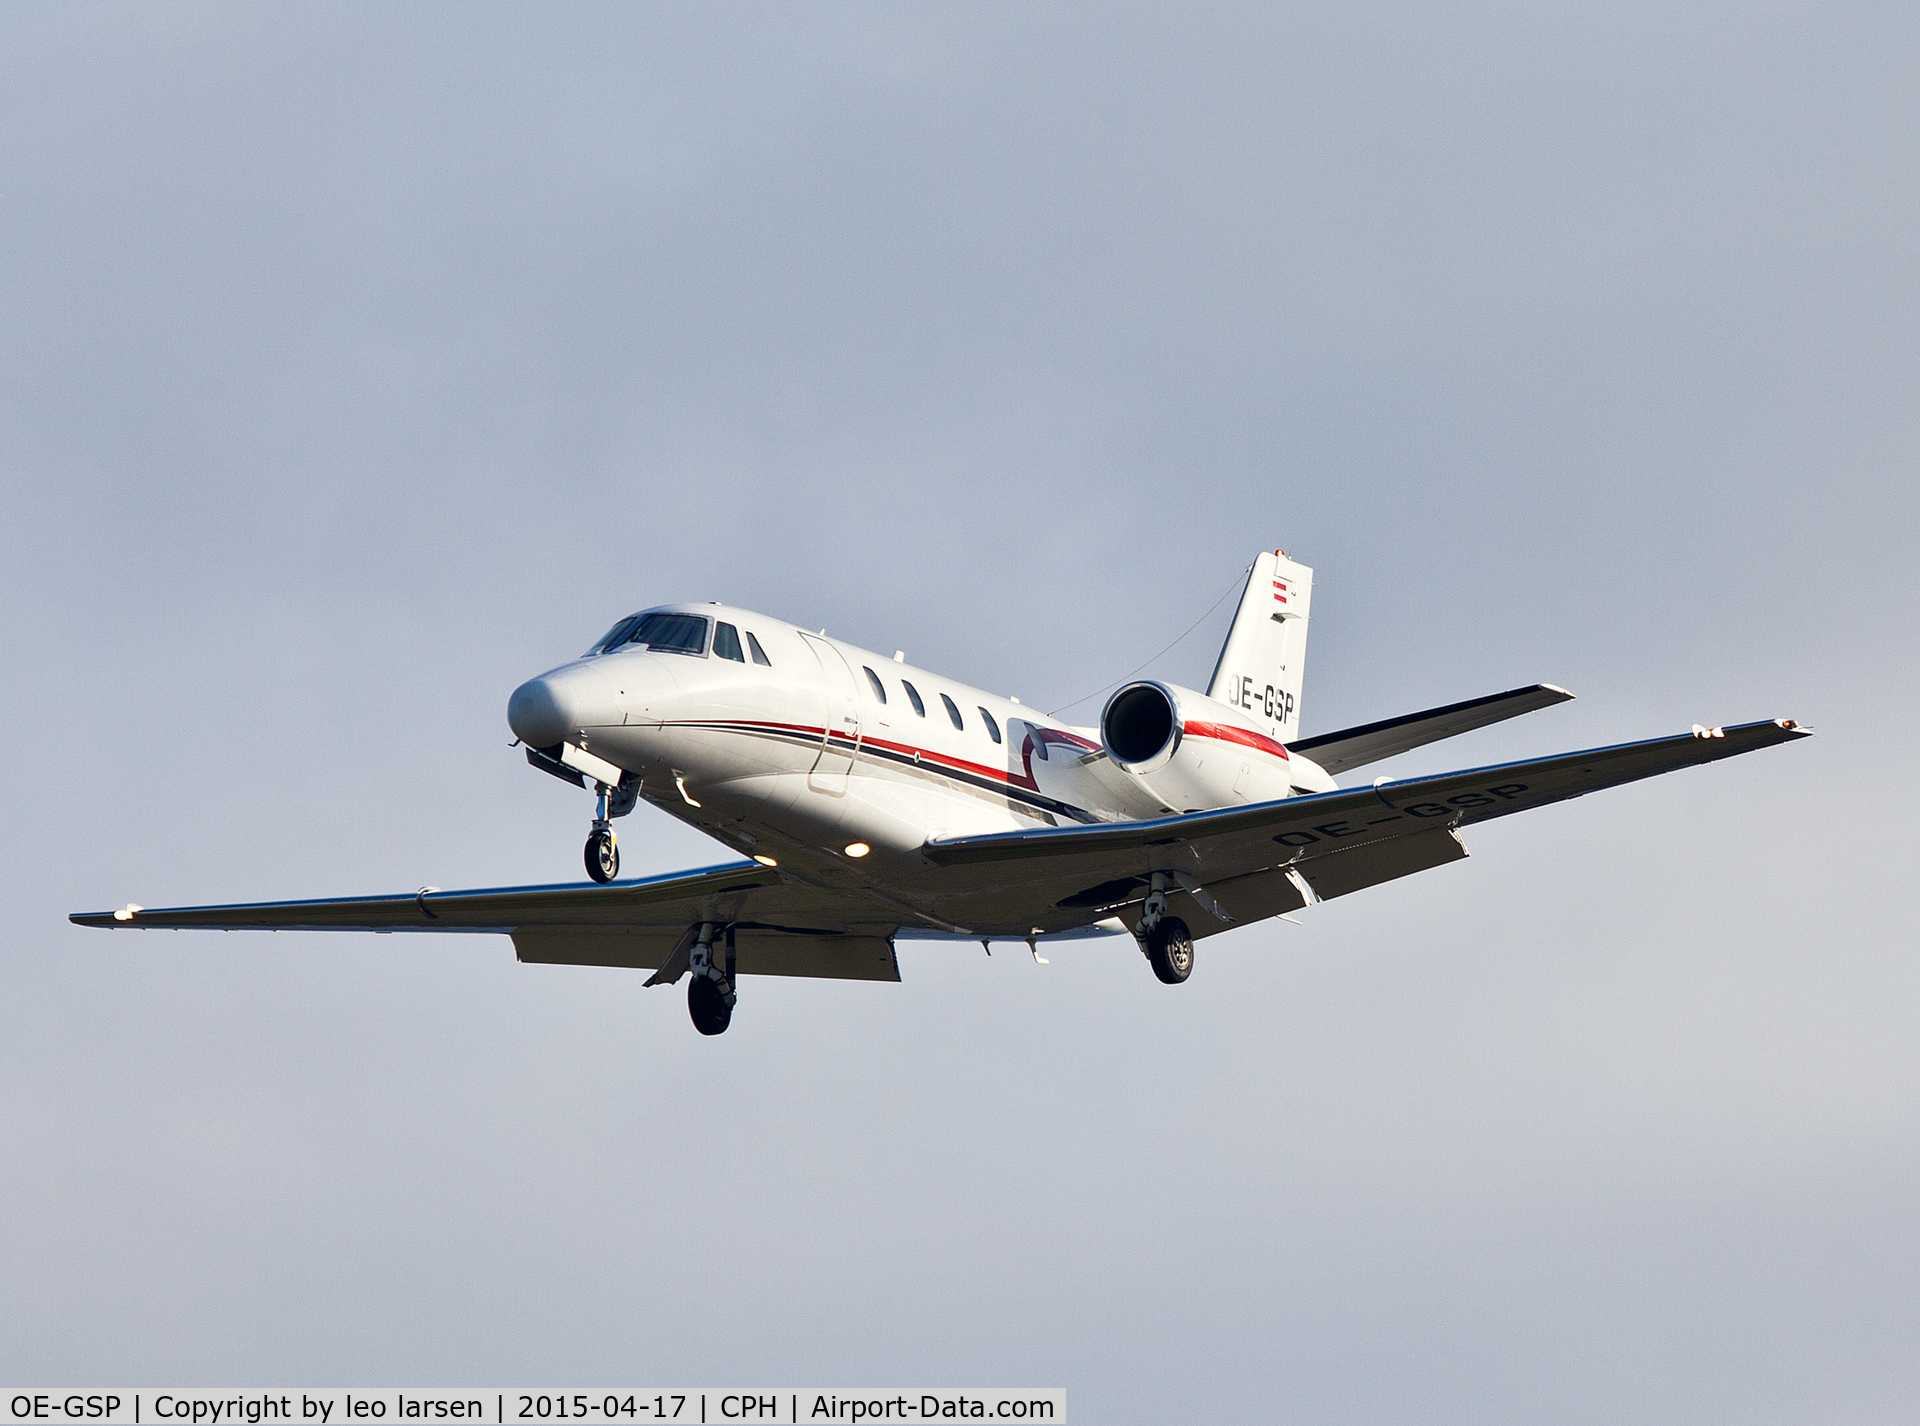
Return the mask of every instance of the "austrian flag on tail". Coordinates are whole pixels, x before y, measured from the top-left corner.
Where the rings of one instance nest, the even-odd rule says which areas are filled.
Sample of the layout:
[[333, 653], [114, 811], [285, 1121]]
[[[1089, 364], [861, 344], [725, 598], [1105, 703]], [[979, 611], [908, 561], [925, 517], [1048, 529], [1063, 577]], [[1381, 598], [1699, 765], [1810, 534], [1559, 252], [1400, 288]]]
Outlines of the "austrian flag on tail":
[[1281, 550], [1262, 551], [1249, 568], [1241, 600], [1206, 695], [1250, 714], [1258, 706], [1260, 730], [1283, 744], [1300, 735], [1298, 718], [1313, 576], [1313, 570], [1286, 557]]
[[1282, 606], [1288, 606], [1294, 592], [1287, 578], [1283, 577], [1279, 571], [1279, 563], [1287, 558], [1284, 551], [1276, 550], [1274, 565], [1271, 575], [1271, 582], [1274, 602]]

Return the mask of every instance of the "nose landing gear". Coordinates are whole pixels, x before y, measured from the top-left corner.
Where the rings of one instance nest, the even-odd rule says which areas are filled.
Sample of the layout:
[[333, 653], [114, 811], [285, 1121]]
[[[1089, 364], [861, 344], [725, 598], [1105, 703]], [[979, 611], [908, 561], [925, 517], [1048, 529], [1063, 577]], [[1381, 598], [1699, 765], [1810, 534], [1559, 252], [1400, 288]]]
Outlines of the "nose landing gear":
[[596, 882], [603, 884], [612, 882], [618, 876], [619, 856], [616, 837], [610, 828], [595, 827], [587, 839], [584, 850], [584, 861], [588, 875]]
[[729, 1026], [736, 999], [734, 987], [736, 958], [734, 930], [730, 925], [725, 932], [725, 972], [713, 964], [712, 927], [704, 924], [689, 961], [691, 976], [688, 993], [689, 1013], [695, 1027], [704, 1036], [722, 1034]]
[[584, 850], [585, 867], [589, 877], [597, 883], [606, 884], [614, 880], [619, 871], [619, 856], [616, 837], [610, 826], [609, 813], [609, 801], [612, 791], [606, 783], [596, 783], [596, 814]]

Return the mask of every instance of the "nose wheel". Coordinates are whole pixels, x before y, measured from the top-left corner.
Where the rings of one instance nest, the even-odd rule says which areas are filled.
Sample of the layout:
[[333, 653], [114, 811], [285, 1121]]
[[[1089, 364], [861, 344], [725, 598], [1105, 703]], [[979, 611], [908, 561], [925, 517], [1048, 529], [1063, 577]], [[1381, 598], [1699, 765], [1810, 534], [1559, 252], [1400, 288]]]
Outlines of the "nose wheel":
[[612, 882], [617, 876], [619, 868], [619, 856], [616, 837], [610, 828], [596, 827], [590, 834], [585, 844], [584, 857], [586, 871], [594, 881], [603, 884]]
[[585, 867], [590, 878], [601, 884], [611, 883], [617, 875], [619, 867], [617, 840], [610, 825], [612, 789], [606, 784], [597, 782], [595, 786], [596, 798], [596, 814], [584, 850]]

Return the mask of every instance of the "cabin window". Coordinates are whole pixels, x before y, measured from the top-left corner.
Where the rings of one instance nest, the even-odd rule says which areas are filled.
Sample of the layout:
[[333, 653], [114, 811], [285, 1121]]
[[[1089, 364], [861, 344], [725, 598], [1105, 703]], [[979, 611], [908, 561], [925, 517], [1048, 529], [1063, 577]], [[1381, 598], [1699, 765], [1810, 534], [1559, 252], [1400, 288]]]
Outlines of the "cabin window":
[[754, 663], [763, 666], [771, 667], [771, 662], [756, 637], [749, 631], [746, 635], [747, 642]]
[[993, 742], [997, 744], [1002, 743], [1002, 737], [998, 726], [992, 715], [982, 706], [977, 709], [984, 722], [987, 731]]
[[713, 647], [713, 651], [716, 656], [733, 661], [745, 663], [745, 659], [738, 633], [735, 627], [725, 622], [719, 622], [716, 626]]
[[884, 685], [876, 673], [869, 667], [862, 666], [877, 701], [882, 704], [886, 704], [888, 700]]
[[961, 713], [948, 694], [942, 693], [941, 698], [953, 726], [957, 729], [964, 730], [964, 724]]
[[911, 682], [904, 680], [902, 685], [916, 714], [925, 718], [925, 708], [922, 698]]
[[694, 656], [704, 656], [709, 621], [705, 617], [685, 614], [655, 613], [643, 616], [627, 638], [627, 643], [643, 646], [650, 651], [672, 652]]

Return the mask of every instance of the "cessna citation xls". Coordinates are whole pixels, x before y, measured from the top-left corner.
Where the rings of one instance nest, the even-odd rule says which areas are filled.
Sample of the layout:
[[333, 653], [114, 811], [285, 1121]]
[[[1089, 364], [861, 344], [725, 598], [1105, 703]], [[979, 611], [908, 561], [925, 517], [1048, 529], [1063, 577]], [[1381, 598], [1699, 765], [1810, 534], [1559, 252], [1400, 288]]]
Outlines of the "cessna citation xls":
[[[1765, 721], [1497, 766], [1339, 788], [1334, 777], [1411, 749], [1571, 698], [1543, 684], [1308, 738], [1298, 736], [1312, 571], [1275, 550], [1258, 556], [1205, 695], [1157, 680], [1128, 681], [1108, 698], [1097, 727], [1071, 727], [1019, 704], [757, 613], [713, 604], [663, 606], [624, 618], [583, 656], [529, 681], [512, 693], [507, 718], [534, 767], [593, 792], [597, 803], [585, 860], [594, 883], [150, 910], [138, 906], [70, 918], [83, 926], [509, 934], [521, 961], [651, 969], [650, 987], [689, 977], [688, 1010], [703, 1035], [728, 1028], [741, 974], [897, 981], [896, 939], [1014, 940], [1130, 934], [1162, 982], [1187, 980], [1197, 939], [1466, 857], [1462, 827], [1807, 735], [1791, 720]], [[643, 800], [699, 828], [748, 859], [622, 883], [613, 822]]]

